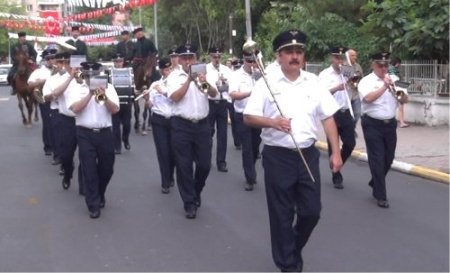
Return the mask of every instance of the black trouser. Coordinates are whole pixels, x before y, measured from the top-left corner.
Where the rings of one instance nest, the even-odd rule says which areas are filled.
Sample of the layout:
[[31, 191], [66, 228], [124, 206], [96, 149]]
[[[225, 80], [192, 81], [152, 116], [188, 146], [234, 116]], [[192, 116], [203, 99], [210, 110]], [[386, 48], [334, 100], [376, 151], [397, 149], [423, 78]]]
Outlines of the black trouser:
[[50, 102], [46, 102], [44, 103], [39, 105], [41, 115], [42, 123], [42, 136], [44, 147], [45, 148], [43, 148], [45, 152], [52, 152], [53, 150], [54, 141], [53, 136], [52, 130], [51, 115]]
[[[74, 164], [73, 160], [75, 152], [77, 145], [77, 140], [76, 131], [75, 118], [63, 115], [64, 114], [59, 114], [60, 122], [59, 136], [61, 137], [60, 154], [61, 164], [64, 171], [64, 178], [68, 180], [72, 178], [74, 168]], [[79, 188], [82, 188], [81, 184]]]
[[[211, 128], [206, 117], [196, 123], [179, 117], [171, 117], [171, 129], [172, 127], [171, 137], [177, 170], [177, 182], [181, 197], [183, 201], [185, 210], [188, 210], [195, 206], [195, 202], [199, 199], [203, 188], [210, 171], [211, 165], [211, 151], [212, 145], [211, 132]], [[195, 172], [193, 168], [195, 162]]]
[[13, 85], [13, 79], [17, 71], [17, 66], [18, 65], [14, 64], [13, 65], [10, 69], [8, 73], [7, 80], [8, 84]]
[[257, 173], [256, 175], [255, 165], [259, 151], [259, 146], [261, 142], [261, 129], [253, 128], [246, 125], [243, 121], [243, 113], [235, 113], [235, 119], [236, 127], [238, 135], [241, 140], [242, 150], [242, 161], [244, 172], [246, 179], [247, 183], [254, 184], [256, 181]]
[[[116, 150], [120, 151], [122, 146], [121, 144], [122, 140], [125, 143], [129, 143], [129, 137], [131, 129], [131, 112], [132, 104], [120, 104], [120, 109], [117, 113], [112, 115], [112, 128], [114, 136], [114, 146]], [[121, 127], [122, 124], [122, 129]]]
[[104, 197], [107, 186], [113, 174], [113, 168], [115, 159], [113, 134], [111, 128], [105, 128], [98, 130], [94, 130], [78, 126], [76, 127], [77, 137], [82, 176], [86, 204], [90, 211], [97, 210], [100, 208], [100, 200]]
[[164, 188], [169, 188], [174, 178], [175, 161], [171, 141], [171, 130], [170, 119], [152, 112], [151, 120], [152, 124], [152, 129], [153, 137], [156, 149], [159, 166], [161, 177], [161, 186]]
[[364, 114], [361, 118], [361, 123], [364, 135], [368, 157], [368, 161], [372, 177], [370, 183], [373, 189], [373, 196], [378, 200], [387, 200], [386, 187], [386, 183], [385, 179], [388, 172], [394, 159], [397, 140], [396, 127], [397, 129], [397, 122], [395, 118], [387, 120], [380, 120], [372, 118]]
[[[341, 153], [341, 157], [344, 164], [348, 158], [349, 158], [356, 144], [354, 129], [355, 129], [355, 125], [354, 120], [349, 110], [348, 109], [343, 111], [339, 110], [333, 115], [337, 127], [338, 135], [342, 142]], [[327, 139], [328, 143], [328, 152], [330, 156], [332, 151], [330, 143]]]
[[294, 149], [290, 149], [265, 145], [263, 151], [263, 163], [266, 192], [269, 215], [272, 252], [273, 259], [277, 267], [284, 271], [296, 271], [302, 268], [302, 263], [301, 253], [320, 217], [321, 205], [321, 200], [319, 164], [319, 159], [320, 153], [313, 145], [308, 148], [302, 150], [304, 156], [316, 181], [315, 184], [311, 179], [305, 166], [298, 152]]
[[228, 118], [227, 105], [227, 100], [209, 100], [209, 112], [208, 119], [210, 124], [212, 128], [212, 136], [214, 136], [215, 130], [215, 125], [217, 128], [217, 132], [216, 155], [216, 162], [218, 166], [221, 164], [226, 164], [227, 139], [227, 122]]
[[51, 128], [54, 142], [52, 146], [53, 148], [53, 158], [56, 159], [60, 159], [61, 149], [61, 139], [60, 134], [61, 120], [60, 115], [58, 109], [50, 109], [51, 124]]
[[241, 146], [241, 140], [238, 131], [235, 119], [235, 115], [234, 102], [227, 102], [227, 106], [231, 124], [231, 128], [234, 145], [236, 147]]

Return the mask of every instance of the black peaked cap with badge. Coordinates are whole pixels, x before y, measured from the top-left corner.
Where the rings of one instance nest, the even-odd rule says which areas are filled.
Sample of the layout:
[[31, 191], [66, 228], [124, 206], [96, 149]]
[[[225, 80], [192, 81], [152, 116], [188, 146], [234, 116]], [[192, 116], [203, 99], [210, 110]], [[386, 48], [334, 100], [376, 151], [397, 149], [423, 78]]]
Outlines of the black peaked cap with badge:
[[379, 52], [370, 55], [370, 59], [374, 62], [385, 64], [389, 64], [390, 60], [390, 53], [388, 52]]
[[299, 30], [290, 30], [282, 32], [276, 36], [272, 43], [274, 53], [275, 52], [277, 52], [286, 47], [291, 46], [298, 46], [302, 48], [303, 50], [306, 46], [306, 42], [307, 38], [306, 34]]
[[58, 60], [70, 60], [70, 53], [68, 52], [59, 52], [61, 53], [57, 53], [55, 56], [55, 59]]
[[348, 48], [340, 46], [334, 46], [329, 48], [331, 49], [329, 50], [331, 55], [344, 55], [345, 53], [348, 49]]
[[208, 54], [221, 54], [223, 53], [220, 48], [216, 47], [212, 47], [208, 49]]
[[195, 55], [197, 51], [197, 50], [196, 46], [188, 44], [180, 46], [176, 49], [176, 53], [178, 53], [180, 55]]
[[115, 61], [119, 61], [124, 60], [124, 58], [120, 53], [116, 53], [113, 57], [112, 60]]
[[170, 50], [169, 48], [168, 55], [171, 56], [176, 56], [179, 54], [176, 52], [176, 48], [171, 48]]
[[170, 58], [166, 57], [161, 58], [158, 62], [158, 66], [160, 70], [171, 67], [172, 64]]

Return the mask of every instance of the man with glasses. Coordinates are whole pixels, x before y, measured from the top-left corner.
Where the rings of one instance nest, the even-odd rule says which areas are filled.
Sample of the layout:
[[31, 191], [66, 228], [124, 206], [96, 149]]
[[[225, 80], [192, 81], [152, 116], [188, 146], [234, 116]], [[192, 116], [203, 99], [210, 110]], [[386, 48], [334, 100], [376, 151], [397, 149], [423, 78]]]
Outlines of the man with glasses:
[[390, 53], [386, 52], [382, 52], [371, 55], [371, 61], [372, 73], [362, 78], [358, 86], [359, 93], [362, 103], [362, 112], [361, 123], [364, 135], [368, 157], [368, 161], [372, 177], [368, 184], [372, 189], [372, 194], [380, 208], [389, 208], [386, 191], [386, 177], [388, 172], [395, 157], [395, 152], [397, 140], [396, 127], [397, 129], [397, 121], [395, 115], [399, 103], [406, 103], [408, 99], [407, 95], [403, 96], [401, 100], [397, 100], [393, 87], [394, 82], [398, 80], [396, 76], [388, 74], [388, 68], [390, 60]]
[[256, 182], [257, 173], [256, 172], [255, 165], [259, 151], [261, 129], [251, 127], [245, 124], [243, 120], [243, 113], [249, 97], [256, 82], [259, 78], [261, 74], [258, 69], [253, 54], [243, 51], [243, 57], [244, 63], [242, 67], [234, 72], [230, 81], [230, 95], [234, 102], [234, 119], [236, 123], [238, 137], [241, 141], [242, 145], [242, 164], [246, 180], [245, 187], [245, 191], [252, 191]]
[[176, 48], [179, 55], [179, 61], [183, 70], [173, 71], [168, 78], [168, 96], [173, 102], [171, 122], [171, 126], [172, 130], [171, 135], [172, 145], [174, 152], [177, 171], [177, 180], [178, 186], [186, 214], [186, 218], [191, 219], [196, 218], [197, 210], [201, 205], [201, 194], [210, 171], [211, 165], [211, 150], [212, 146], [211, 129], [208, 120], [209, 105], [208, 100], [208, 96], [215, 97], [218, 93], [214, 82], [207, 78], [205, 71], [192, 72], [193, 68], [197, 63], [196, 47], [187, 44]]

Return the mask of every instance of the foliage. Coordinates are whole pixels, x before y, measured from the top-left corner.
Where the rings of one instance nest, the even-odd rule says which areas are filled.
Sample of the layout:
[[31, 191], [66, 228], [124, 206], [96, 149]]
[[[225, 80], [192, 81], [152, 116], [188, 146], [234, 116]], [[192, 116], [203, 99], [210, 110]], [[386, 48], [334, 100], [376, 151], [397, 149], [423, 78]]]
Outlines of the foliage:
[[447, 62], [449, 58], [449, 12], [447, 0], [431, 0], [427, 1], [417, 0], [385, 0], [379, 3], [373, 0], [371, 0], [363, 7], [370, 14], [364, 22], [362, 30], [367, 33], [372, 33], [377, 43], [385, 49], [391, 49], [394, 54], [403, 58], [426, 59], [436, 59]]

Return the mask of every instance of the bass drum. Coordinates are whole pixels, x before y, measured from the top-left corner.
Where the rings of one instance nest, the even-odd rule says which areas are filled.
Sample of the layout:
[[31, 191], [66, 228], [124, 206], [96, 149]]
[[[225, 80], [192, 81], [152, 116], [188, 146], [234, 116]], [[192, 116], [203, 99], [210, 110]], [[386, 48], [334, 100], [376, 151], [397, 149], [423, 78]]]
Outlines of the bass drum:
[[119, 98], [120, 104], [126, 104], [130, 103], [134, 101], [134, 78], [133, 73], [131, 68], [116, 68], [110, 70], [110, 82], [115, 88]]

